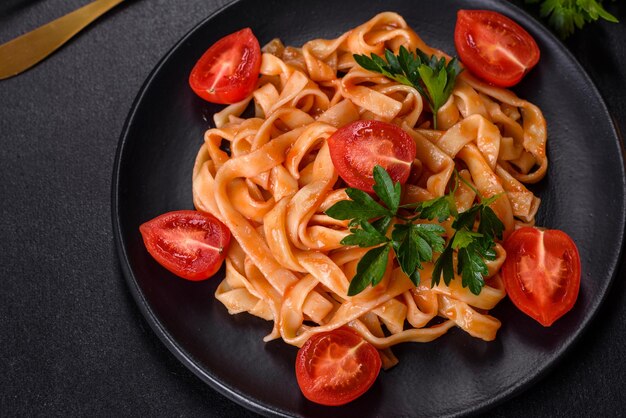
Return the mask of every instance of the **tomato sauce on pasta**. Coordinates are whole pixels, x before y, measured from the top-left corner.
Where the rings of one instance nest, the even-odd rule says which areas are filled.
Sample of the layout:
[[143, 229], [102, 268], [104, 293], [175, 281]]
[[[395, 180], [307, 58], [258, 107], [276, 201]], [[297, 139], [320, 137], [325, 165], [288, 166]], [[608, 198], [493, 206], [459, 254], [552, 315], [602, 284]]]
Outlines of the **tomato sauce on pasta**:
[[[533, 225], [540, 200], [524, 185], [541, 180], [547, 172], [546, 123], [539, 108], [509, 91], [480, 81], [466, 71], [460, 73], [450, 99], [437, 111], [437, 130], [432, 129], [432, 113], [418, 90], [362, 68], [354, 61], [353, 54], [383, 54], [385, 48], [395, 52], [402, 46], [449, 59], [446, 54], [425, 44], [398, 13], [385, 12], [334, 39], [312, 39], [300, 48], [285, 46], [276, 38], [262, 48], [261, 75], [253, 94], [214, 115], [215, 128], [207, 130], [193, 169], [193, 195], [195, 208], [213, 215], [228, 227], [233, 236], [225, 260], [225, 275], [215, 294], [231, 314], [246, 312], [274, 323], [265, 341], [280, 338], [289, 344], [300, 347], [314, 334], [348, 326], [379, 350], [385, 368], [398, 362], [389, 348], [401, 342], [430, 342], [456, 326], [474, 337], [489, 341], [495, 338], [501, 322], [488, 313], [506, 294], [499, 272], [506, 256], [502, 245], [496, 244], [497, 259], [486, 262], [489, 271], [483, 291], [477, 296], [461, 285], [461, 278], [431, 287], [432, 263], [424, 263], [419, 287], [414, 285], [391, 256], [382, 282], [355, 296], [347, 296], [348, 284], [367, 249], [343, 245], [339, 242], [349, 234], [348, 222], [330, 218], [324, 212], [338, 201], [347, 199], [345, 187], [332, 164], [327, 139], [339, 128], [357, 120], [374, 119], [398, 125], [415, 141], [417, 152], [409, 181], [403, 187], [402, 204], [424, 201], [445, 195], [455, 170], [484, 197], [502, 194], [491, 206], [504, 225], [504, 239], [520, 226]], [[460, 181], [454, 196], [459, 212], [470, 208], [477, 197], [472, 189]], [[249, 106], [254, 108], [254, 117], [241, 117]], [[440, 224], [451, 233], [451, 220]]]

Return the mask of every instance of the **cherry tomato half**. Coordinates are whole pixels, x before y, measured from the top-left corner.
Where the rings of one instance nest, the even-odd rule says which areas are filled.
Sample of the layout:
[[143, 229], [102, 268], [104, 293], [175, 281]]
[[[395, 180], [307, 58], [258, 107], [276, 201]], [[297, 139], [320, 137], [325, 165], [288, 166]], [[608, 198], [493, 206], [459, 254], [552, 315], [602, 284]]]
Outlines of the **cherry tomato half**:
[[194, 281], [207, 279], [218, 271], [226, 255], [226, 249], [230, 241], [230, 230], [218, 220], [209, 214], [188, 210], [182, 210], [165, 213], [143, 224], [139, 228], [147, 250], [158, 263], [179, 277]]
[[209, 102], [221, 104], [231, 104], [242, 100], [252, 93], [256, 85], [259, 74], [261, 62], [261, 52], [259, 43], [249, 27], [229, 35], [219, 40], [206, 51], [195, 65], [189, 77], [189, 84], [196, 94]]
[[379, 165], [386, 169], [394, 182], [405, 183], [410, 173], [412, 163], [416, 156], [416, 146], [414, 140], [398, 126], [383, 122], [372, 120], [358, 120], [337, 130], [328, 140], [332, 161], [338, 173], [349, 186], [369, 192], [374, 192], [372, 187], [375, 183], [373, 177], [374, 166]]
[[581, 270], [579, 253], [573, 240], [565, 233], [559, 230], [542, 230], [531, 227], [524, 227], [513, 232], [504, 243], [507, 256], [501, 271], [507, 293], [512, 301], [519, 309], [545, 326], [549, 326], [566, 313], [573, 307], [579, 293]]
[[528, 71], [537, 64], [540, 56], [540, 51], [535, 41], [529, 33], [511, 19], [497, 12], [481, 10], [458, 10], [455, 31], [455, 45], [460, 58], [463, 63], [471, 72], [488, 82], [501, 87], [509, 87], [517, 84]]
[[296, 377], [301, 390], [306, 398], [319, 404], [331, 406], [343, 405], [359, 397], [369, 389], [376, 379], [381, 367], [381, 359], [376, 349], [359, 335], [351, 330], [342, 328], [328, 332], [324, 332], [313, 335], [299, 350], [296, 361]]

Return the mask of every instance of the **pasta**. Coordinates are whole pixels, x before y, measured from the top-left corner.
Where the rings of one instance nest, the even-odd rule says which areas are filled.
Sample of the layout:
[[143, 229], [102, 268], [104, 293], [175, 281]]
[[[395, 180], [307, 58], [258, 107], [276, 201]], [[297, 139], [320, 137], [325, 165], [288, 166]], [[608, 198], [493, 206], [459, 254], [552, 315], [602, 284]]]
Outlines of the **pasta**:
[[[349, 234], [347, 221], [339, 221], [324, 214], [331, 205], [347, 198], [345, 188], [333, 166], [326, 140], [340, 127], [359, 119], [374, 119], [397, 124], [413, 138], [418, 149], [412, 175], [416, 180], [404, 185], [402, 203], [426, 201], [445, 194], [456, 167], [461, 175], [485, 197], [502, 194], [491, 206], [505, 226], [504, 237], [520, 226], [533, 224], [540, 200], [523, 185], [541, 180], [547, 169], [545, 121], [539, 108], [507, 90], [488, 85], [463, 71], [457, 80], [453, 93], [436, 115], [439, 130], [432, 129], [430, 109], [417, 90], [361, 68], [354, 61], [353, 54], [382, 54], [385, 48], [397, 52], [400, 46], [450, 59], [444, 52], [428, 47], [397, 13], [385, 12], [332, 40], [315, 39], [298, 48], [285, 46], [276, 38], [263, 48], [261, 76], [254, 92], [247, 99], [227, 107], [213, 117], [216, 127], [208, 130], [196, 159], [193, 174], [193, 196], [196, 209], [213, 214], [229, 228], [233, 238], [226, 257], [225, 277], [216, 290], [216, 298], [233, 314], [247, 312], [274, 323], [266, 341], [279, 338], [299, 348], [313, 334], [348, 326], [380, 350], [385, 368], [398, 362], [389, 348], [401, 342], [429, 342], [456, 326], [476, 338], [492, 341], [502, 323], [488, 313], [506, 294], [498, 271], [507, 256], [500, 243], [496, 245], [497, 259], [487, 262], [489, 274], [479, 296], [462, 287], [460, 279], [430, 287], [433, 263], [425, 263], [420, 286], [415, 287], [391, 257], [382, 282], [355, 296], [347, 296], [347, 288], [366, 249], [340, 245], [340, 241]], [[461, 182], [454, 195], [459, 212], [469, 208], [477, 198], [473, 190]], [[252, 104], [254, 117], [241, 117]], [[441, 224], [450, 233], [450, 221]]]

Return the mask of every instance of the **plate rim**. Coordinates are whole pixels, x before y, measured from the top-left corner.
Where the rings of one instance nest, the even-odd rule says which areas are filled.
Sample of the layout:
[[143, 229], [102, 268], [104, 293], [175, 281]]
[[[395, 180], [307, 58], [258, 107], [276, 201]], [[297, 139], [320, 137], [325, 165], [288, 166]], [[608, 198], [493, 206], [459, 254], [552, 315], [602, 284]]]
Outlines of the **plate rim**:
[[[115, 153], [111, 187], [111, 214], [114, 240], [119, 263], [126, 283], [145, 320], [159, 339], [177, 359], [202, 381], [221, 394], [243, 407], [266, 416], [293, 417], [292, 413], [283, 409], [271, 406], [257, 399], [251, 399], [236, 388], [225, 384], [202, 368], [195, 360], [170, 334], [154, 312], [145, 297], [132, 270], [130, 261], [123, 237], [122, 223], [119, 215], [120, 193], [121, 161], [129, 138], [130, 128], [143, 98], [162, 68], [173, 54], [202, 27], [228, 9], [237, 7], [247, 0], [236, 0], [220, 7], [194, 25], [162, 56], [143, 82], [131, 106], [122, 128]], [[621, 244], [615, 262], [610, 266], [608, 279], [601, 289], [600, 296], [590, 306], [590, 313], [586, 315], [577, 330], [565, 340], [546, 363], [537, 369], [529, 369], [527, 376], [494, 397], [448, 416], [473, 415], [498, 406], [525, 391], [533, 384], [542, 379], [554, 369], [563, 358], [580, 340], [594, 320], [612, 288], [625, 252], [626, 218], [621, 218], [619, 228], [618, 239]], [[623, 137], [617, 126], [614, 116], [609, 110], [601, 93], [585, 69], [569, 49], [540, 21], [519, 6], [509, 1], [485, 0], [510, 10], [519, 22], [544, 36], [557, 45], [586, 81], [592, 94], [597, 97], [601, 105], [598, 110], [606, 116], [612, 133], [617, 140], [621, 151], [618, 156], [621, 172], [621, 182], [626, 190], [626, 150]], [[621, 202], [622, 212], [626, 212], [626, 191]]]

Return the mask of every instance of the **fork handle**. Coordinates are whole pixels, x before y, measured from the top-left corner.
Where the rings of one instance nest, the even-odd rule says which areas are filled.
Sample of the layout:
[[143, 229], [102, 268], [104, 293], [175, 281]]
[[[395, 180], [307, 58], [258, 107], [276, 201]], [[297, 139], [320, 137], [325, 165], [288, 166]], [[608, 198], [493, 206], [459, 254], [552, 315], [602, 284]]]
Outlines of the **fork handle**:
[[18, 74], [38, 63], [64, 44], [84, 28], [99, 17], [123, 1], [124, 0], [97, 0], [8, 42], [0, 46], [0, 80], [8, 78]]

